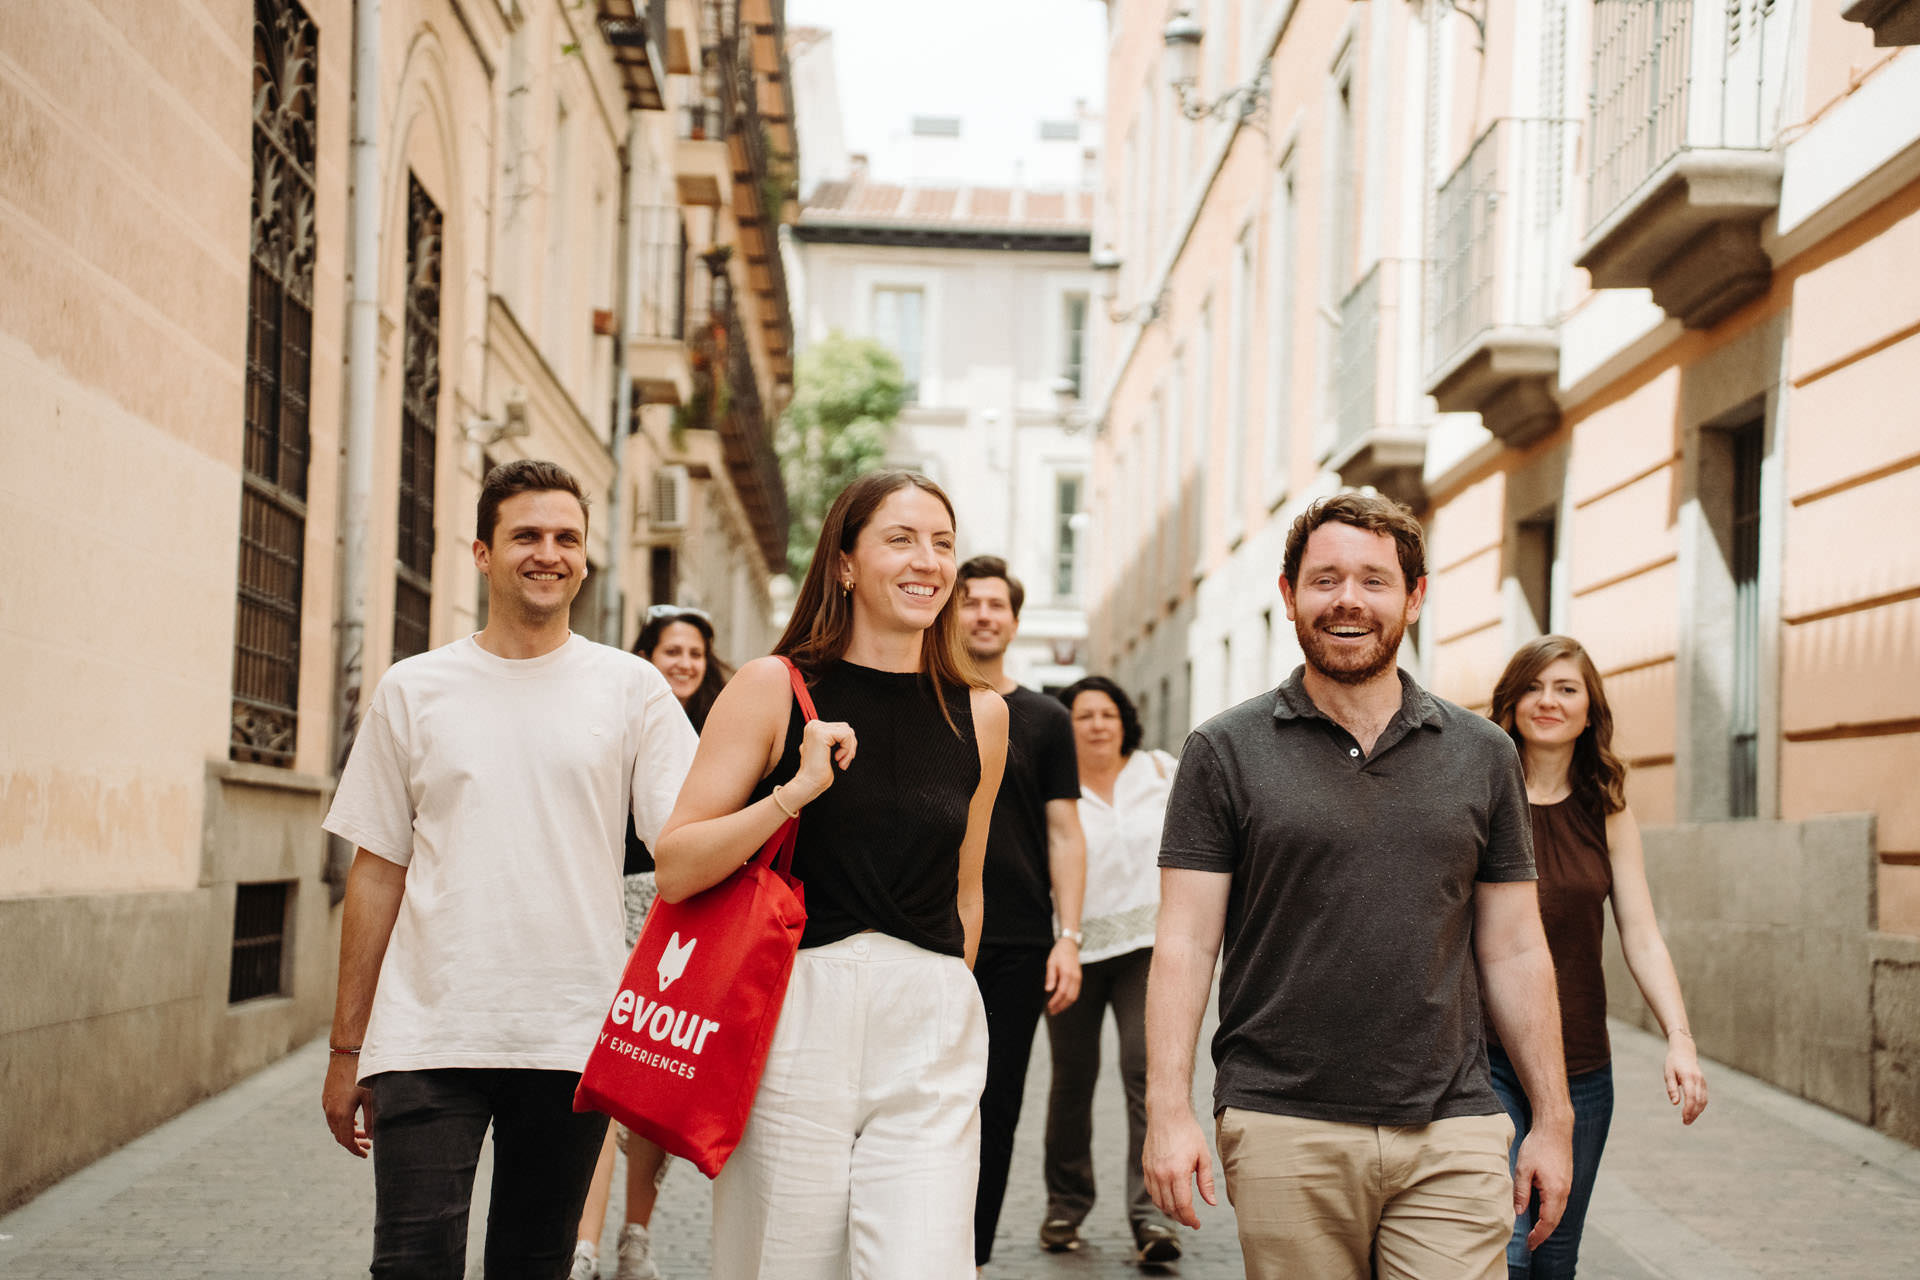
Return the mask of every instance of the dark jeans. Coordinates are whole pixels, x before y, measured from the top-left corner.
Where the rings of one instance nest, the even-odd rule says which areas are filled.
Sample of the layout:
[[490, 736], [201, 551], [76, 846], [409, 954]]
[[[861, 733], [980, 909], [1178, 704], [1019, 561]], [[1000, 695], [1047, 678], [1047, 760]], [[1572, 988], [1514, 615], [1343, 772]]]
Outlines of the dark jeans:
[[1046, 1218], [1082, 1222], [1095, 1201], [1095, 1179], [1091, 1151], [1093, 1098], [1100, 1067], [1100, 1038], [1107, 1006], [1113, 1007], [1120, 1043], [1120, 1069], [1126, 1097], [1129, 1135], [1124, 1180], [1129, 1221], [1135, 1228], [1144, 1223], [1167, 1223], [1147, 1192], [1141, 1164], [1145, 1127], [1146, 1052], [1144, 1022], [1147, 978], [1153, 950], [1149, 947], [1083, 966], [1080, 996], [1068, 1009], [1047, 1018], [1053, 1065], [1043, 1167], [1048, 1196]]
[[460, 1280], [464, 1275], [470, 1204], [481, 1144], [491, 1122], [494, 1132], [494, 1164], [484, 1266], [487, 1277], [559, 1280], [568, 1272], [580, 1212], [606, 1130], [606, 1116], [571, 1110], [578, 1073], [492, 1068], [384, 1072], [370, 1078], [376, 1204], [372, 1276], [414, 1280]]
[[[1509, 1280], [1571, 1280], [1575, 1276], [1580, 1241], [1612, 1115], [1614, 1098], [1611, 1065], [1570, 1077], [1568, 1082], [1574, 1113], [1572, 1148], [1572, 1186], [1565, 1213], [1552, 1234], [1530, 1255], [1525, 1241], [1536, 1220], [1533, 1206], [1516, 1218], [1514, 1234], [1507, 1249]], [[1516, 1129], [1509, 1165], [1516, 1164], [1519, 1148], [1530, 1129], [1531, 1109], [1512, 1063], [1500, 1048], [1488, 1045], [1493, 1087]]]
[[976, 1266], [988, 1263], [1006, 1188], [1034, 1034], [1048, 998], [1044, 985], [1048, 947], [1006, 947], [981, 945], [973, 972], [986, 1011], [988, 1038], [986, 1081], [980, 1103], [980, 1168], [974, 1215]]

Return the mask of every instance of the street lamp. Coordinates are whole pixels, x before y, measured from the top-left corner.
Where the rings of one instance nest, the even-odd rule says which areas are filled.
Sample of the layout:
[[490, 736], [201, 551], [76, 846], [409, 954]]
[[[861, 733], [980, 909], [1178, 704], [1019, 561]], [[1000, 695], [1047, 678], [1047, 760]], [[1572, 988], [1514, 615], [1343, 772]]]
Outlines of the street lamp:
[[1103, 245], [1092, 257], [1090, 265], [1100, 278], [1102, 285], [1102, 294], [1110, 320], [1115, 324], [1138, 323], [1145, 325], [1157, 320], [1164, 313], [1166, 298], [1165, 290], [1150, 299], [1145, 299], [1131, 307], [1121, 308], [1116, 303], [1120, 270], [1123, 260], [1110, 243]]
[[1164, 29], [1163, 37], [1166, 53], [1166, 63], [1169, 83], [1184, 101], [1187, 94], [1193, 90], [1198, 80], [1200, 46], [1204, 33], [1203, 29], [1187, 9], [1177, 11]]
[[1269, 63], [1263, 59], [1253, 79], [1229, 89], [1211, 102], [1195, 98], [1198, 81], [1200, 48], [1205, 30], [1186, 8], [1176, 12], [1163, 31], [1168, 85], [1175, 91], [1182, 116], [1189, 120], [1237, 118], [1241, 122], [1264, 132], [1269, 93]]

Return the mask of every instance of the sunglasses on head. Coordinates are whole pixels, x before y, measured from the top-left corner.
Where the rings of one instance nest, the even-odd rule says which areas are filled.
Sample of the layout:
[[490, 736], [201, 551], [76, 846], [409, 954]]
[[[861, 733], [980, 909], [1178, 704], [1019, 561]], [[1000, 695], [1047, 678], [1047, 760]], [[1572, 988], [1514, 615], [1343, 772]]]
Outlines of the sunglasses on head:
[[673, 620], [691, 616], [699, 619], [712, 626], [711, 616], [705, 611], [699, 608], [669, 604], [656, 604], [648, 607], [643, 616], [643, 624], [649, 624], [663, 620]]

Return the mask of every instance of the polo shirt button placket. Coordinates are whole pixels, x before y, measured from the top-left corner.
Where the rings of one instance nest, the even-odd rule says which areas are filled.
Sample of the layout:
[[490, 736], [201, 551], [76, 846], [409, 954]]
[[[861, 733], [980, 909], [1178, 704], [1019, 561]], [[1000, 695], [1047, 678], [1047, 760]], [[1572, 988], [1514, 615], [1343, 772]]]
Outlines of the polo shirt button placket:
[[1353, 758], [1359, 757], [1360, 753], [1359, 749], [1356, 747], [1349, 748], [1349, 756]]

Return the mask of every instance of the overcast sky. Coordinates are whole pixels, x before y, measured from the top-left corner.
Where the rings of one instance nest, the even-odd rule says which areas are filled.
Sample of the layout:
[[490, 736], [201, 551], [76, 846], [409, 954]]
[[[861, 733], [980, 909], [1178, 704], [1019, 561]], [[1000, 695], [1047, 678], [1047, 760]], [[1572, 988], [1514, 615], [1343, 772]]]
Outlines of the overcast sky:
[[824, 27], [832, 30], [847, 151], [868, 154], [875, 178], [906, 181], [914, 177], [909, 127], [913, 115], [961, 116], [962, 144], [941, 157], [942, 176], [980, 183], [1036, 179], [1033, 151], [1039, 121], [1072, 119], [1077, 98], [1098, 112], [1104, 99], [1106, 5], [1098, 0], [820, 0], [786, 0], [787, 25]]

